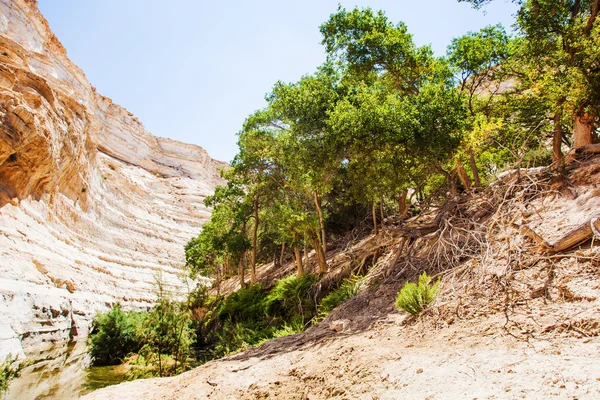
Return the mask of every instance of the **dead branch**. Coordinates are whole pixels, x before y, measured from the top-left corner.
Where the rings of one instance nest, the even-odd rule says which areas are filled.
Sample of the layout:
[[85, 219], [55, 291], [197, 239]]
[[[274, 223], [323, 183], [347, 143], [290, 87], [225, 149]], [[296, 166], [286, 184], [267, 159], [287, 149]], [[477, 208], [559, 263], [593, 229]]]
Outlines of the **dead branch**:
[[600, 217], [599, 213], [589, 220], [573, 230], [564, 235], [553, 244], [551, 244], [530, 228], [524, 225], [512, 224], [519, 229], [520, 234], [531, 239], [537, 243], [539, 251], [552, 254], [563, 252], [572, 248], [591, 239], [595, 236], [600, 238], [598, 226], [598, 221]]

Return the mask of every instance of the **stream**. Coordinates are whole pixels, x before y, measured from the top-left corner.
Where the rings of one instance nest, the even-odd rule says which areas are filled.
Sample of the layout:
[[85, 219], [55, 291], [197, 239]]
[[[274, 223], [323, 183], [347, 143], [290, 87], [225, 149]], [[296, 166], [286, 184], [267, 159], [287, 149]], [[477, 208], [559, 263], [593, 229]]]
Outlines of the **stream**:
[[4, 399], [11, 400], [38, 400], [47, 399], [68, 400], [78, 398], [82, 395], [106, 386], [118, 384], [127, 380], [125, 372], [117, 366], [89, 367], [90, 361], [85, 340], [69, 342], [65, 345], [54, 345], [41, 349], [35, 354], [28, 354], [28, 359], [36, 360], [22, 370], [20, 376], [11, 383]]

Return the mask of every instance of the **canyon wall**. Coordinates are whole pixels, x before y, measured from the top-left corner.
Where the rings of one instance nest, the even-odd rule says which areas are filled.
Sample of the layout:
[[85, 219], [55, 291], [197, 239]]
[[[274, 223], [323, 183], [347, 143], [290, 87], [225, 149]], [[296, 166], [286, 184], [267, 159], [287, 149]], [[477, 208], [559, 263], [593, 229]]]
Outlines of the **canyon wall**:
[[154, 283], [158, 276], [174, 290], [186, 290], [183, 245], [198, 232], [211, 213], [202, 203], [220, 180], [218, 171], [226, 164], [211, 159], [203, 148], [150, 135], [132, 114], [96, 92], [80, 69], [73, 64], [32, 0], [0, 0], [0, 360], [10, 353], [26, 356], [37, 364], [50, 363], [58, 357], [68, 358], [73, 339], [86, 336], [90, 318], [99, 310], [105, 310], [116, 302], [137, 309], [148, 307], [154, 298]]

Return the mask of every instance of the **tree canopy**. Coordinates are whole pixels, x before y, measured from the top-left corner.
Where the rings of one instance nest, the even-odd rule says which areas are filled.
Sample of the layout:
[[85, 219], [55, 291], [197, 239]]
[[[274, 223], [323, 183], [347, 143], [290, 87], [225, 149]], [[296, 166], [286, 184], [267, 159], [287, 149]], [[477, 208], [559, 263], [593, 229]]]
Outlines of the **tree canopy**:
[[[238, 135], [239, 152], [223, 175], [227, 183], [204, 202], [213, 209], [212, 219], [186, 247], [186, 259], [192, 273], [216, 277], [218, 282], [222, 277], [238, 274], [244, 286], [244, 267], [251, 265], [251, 281], [255, 281], [255, 264], [272, 261], [279, 265], [291, 254], [300, 276], [307, 266], [300, 249], [314, 249], [317, 273], [327, 272], [328, 243], [347, 230], [361, 226], [371, 218], [375, 235], [384, 227], [385, 217], [396, 211], [399, 218], [405, 218], [411, 205], [413, 214], [423, 211], [429, 204], [445, 202], [460, 190], [479, 190], [502, 169], [551, 163], [560, 166], [564, 148], [589, 145], [595, 135], [600, 104], [600, 29], [597, 24], [598, 0], [580, 1], [520, 0], [515, 33], [510, 36], [501, 25], [489, 26], [450, 40], [446, 56], [436, 57], [429, 46], [416, 46], [404, 22], [391, 22], [382, 10], [339, 8], [319, 27], [327, 60], [312, 73], [301, 77], [297, 82], [276, 82], [266, 97], [266, 106], [248, 116]], [[493, 0], [469, 0], [474, 7], [481, 8]]]

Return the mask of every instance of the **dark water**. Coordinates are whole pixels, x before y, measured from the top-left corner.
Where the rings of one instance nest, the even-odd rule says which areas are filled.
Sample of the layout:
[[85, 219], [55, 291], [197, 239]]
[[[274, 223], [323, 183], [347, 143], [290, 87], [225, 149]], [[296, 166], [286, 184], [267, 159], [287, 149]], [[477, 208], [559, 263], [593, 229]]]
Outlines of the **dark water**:
[[85, 341], [72, 342], [63, 346], [55, 346], [40, 350], [38, 357], [34, 362], [23, 369], [20, 377], [11, 382], [5, 399], [34, 400], [50, 399], [63, 400], [77, 399], [82, 395], [101, 388], [120, 383], [127, 380], [126, 374], [120, 369], [116, 367], [89, 367], [90, 362]]
[[86, 368], [85, 372], [84, 384], [82, 390], [82, 394], [87, 393], [104, 387], [121, 383], [127, 380], [127, 375], [117, 366], [102, 366], [100, 367], [90, 367]]

